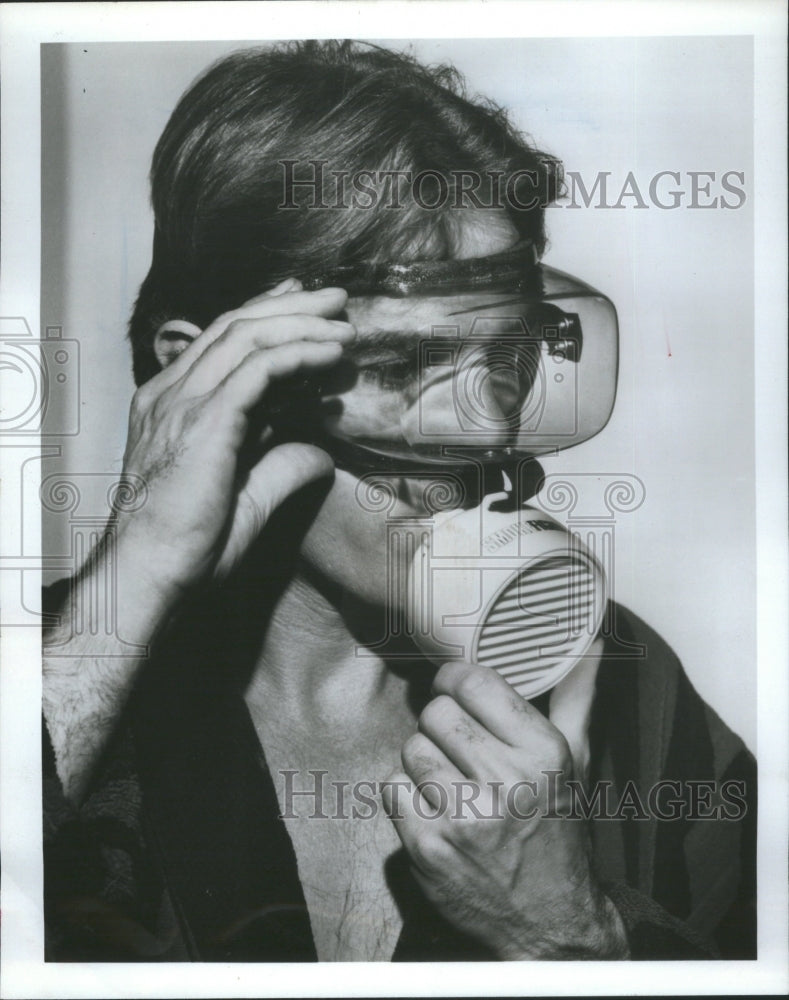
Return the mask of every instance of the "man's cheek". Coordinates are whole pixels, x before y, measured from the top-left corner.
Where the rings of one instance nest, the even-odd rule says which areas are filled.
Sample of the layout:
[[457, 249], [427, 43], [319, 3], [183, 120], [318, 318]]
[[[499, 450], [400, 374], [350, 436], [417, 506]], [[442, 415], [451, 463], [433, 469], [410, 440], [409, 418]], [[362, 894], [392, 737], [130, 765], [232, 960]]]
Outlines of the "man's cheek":
[[331, 583], [339, 586], [356, 596], [376, 604], [386, 604], [390, 597], [386, 583], [387, 524], [385, 512], [367, 510], [359, 503], [351, 476], [337, 469], [335, 483], [321, 506], [304, 538], [301, 554], [306, 563]]
[[[372, 605], [390, 608], [396, 615], [404, 615], [408, 604], [407, 581], [409, 567], [423, 530], [420, 523], [424, 516], [416, 496], [413, 503], [406, 502], [407, 483], [394, 477], [379, 482], [357, 478], [338, 468], [333, 486], [316, 515], [304, 539], [301, 554], [306, 563], [330, 582], [341, 587], [359, 600]], [[390, 626], [397, 627], [393, 619]]]

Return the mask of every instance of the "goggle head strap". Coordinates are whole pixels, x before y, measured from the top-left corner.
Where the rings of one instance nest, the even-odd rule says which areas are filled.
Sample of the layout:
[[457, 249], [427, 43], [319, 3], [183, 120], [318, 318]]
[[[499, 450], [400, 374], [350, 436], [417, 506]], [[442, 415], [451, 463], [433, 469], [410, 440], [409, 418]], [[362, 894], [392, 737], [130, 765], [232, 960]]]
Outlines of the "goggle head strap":
[[399, 297], [473, 291], [479, 289], [540, 294], [539, 256], [533, 242], [527, 239], [500, 253], [478, 258], [435, 261], [420, 261], [408, 264], [390, 263], [375, 263], [343, 265], [302, 277], [305, 290], [315, 290], [326, 287], [342, 287], [352, 296], [370, 295], [374, 294]]

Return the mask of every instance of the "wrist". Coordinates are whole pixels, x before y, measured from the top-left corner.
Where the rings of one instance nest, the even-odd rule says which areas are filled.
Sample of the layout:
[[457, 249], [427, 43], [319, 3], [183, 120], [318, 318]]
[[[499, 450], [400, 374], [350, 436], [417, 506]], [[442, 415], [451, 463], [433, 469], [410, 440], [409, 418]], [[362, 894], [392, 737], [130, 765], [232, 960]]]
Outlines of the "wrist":
[[587, 960], [614, 961], [627, 959], [631, 956], [624, 922], [612, 901], [595, 887], [583, 902], [577, 903], [556, 918], [556, 910], [551, 921], [531, 923], [518, 942], [511, 941], [497, 949], [502, 960]]
[[70, 582], [57, 613], [58, 623], [45, 630], [43, 637], [42, 707], [55, 758], [56, 770], [66, 797], [78, 805], [86, 793], [94, 768], [116, 725], [139, 673], [149, 656], [152, 642], [171, 614], [171, 606], [160, 591], [150, 585], [147, 574], [139, 567], [139, 559], [115, 544], [116, 539], [108, 531]]
[[176, 609], [183, 593], [175, 586], [169, 586], [152, 571], [156, 564], [151, 555], [109, 529], [70, 580], [67, 594], [59, 610], [58, 623], [44, 631], [43, 642], [45, 655], [89, 657], [93, 655], [108, 656], [147, 656], [148, 647]]

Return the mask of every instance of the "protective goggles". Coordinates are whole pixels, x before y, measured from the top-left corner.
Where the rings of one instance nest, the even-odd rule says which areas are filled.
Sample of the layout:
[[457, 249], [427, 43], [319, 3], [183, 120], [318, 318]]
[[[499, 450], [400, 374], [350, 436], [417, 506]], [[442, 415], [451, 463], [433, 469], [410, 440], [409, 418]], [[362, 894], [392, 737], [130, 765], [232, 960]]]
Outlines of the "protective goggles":
[[350, 295], [347, 311], [359, 334], [341, 363], [323, 376], [303, 382], [297, 397], [277, 415], [280, 426], [323, 445], [342, 464], [373, 469], [458, 465], [464, 462], [499, 466], [577, 445], [600, 432], [610, 417], [615, 399], [618, 357], [616, 308], [604, 295], [573, 277], [539, 263], [532, 243], [526, 241], [501, 254], [469, 260], [343, 267], [304, 279], [305, 288], [344, 287]]

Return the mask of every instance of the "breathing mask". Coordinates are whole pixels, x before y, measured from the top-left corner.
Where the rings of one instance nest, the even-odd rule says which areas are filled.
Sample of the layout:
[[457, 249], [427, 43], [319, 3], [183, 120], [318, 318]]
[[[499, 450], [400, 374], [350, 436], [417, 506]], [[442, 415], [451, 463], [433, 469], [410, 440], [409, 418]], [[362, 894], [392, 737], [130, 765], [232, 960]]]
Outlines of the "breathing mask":
[[306, 379], [272, 418], [281, 431], [319, 444], [332, 454], [337, 464], [359, 474], [402, 476], [450, 472], [462, 482], [475, 475], [481, 484], [478, 504], [435, 514], [412, 558], [408, 572], [413, 641], [432, 659], [463, 658], [492, 666], [526, 697], [533, 697], [555, 685], [587, 651], [600, 626], [607, 596], [605, 577], [597, 560], [563, 527], [535, 507], [512, 503], [511, 492], [489, 493], [492, 475], [511, 489], [514, 476], [530, 459], [584, 442], [604, 428], [612, 412], [616, 390], [618, 338], [615, 307], [604, 295], [573, 277], [540, 264], [528, 240], [503, 253], [469, 260], [343, 267], [305, 279], [305, 288], [342, 287], [349, 293], [347, 311], [359, 334], [338, 366], [318, 378]]

